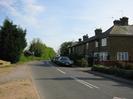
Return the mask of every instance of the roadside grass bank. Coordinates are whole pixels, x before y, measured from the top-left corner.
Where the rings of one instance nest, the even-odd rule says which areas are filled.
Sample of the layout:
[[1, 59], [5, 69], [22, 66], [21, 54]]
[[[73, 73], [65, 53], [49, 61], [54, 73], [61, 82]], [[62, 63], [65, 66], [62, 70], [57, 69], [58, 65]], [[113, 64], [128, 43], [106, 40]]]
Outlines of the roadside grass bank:
[[26, 63], [24, 64], [13, 64], [1, 67], [0, 68], [0, 99], [39, 99], [36, 89], [35, 90], [34, 85], [31, 78], [28, 68], [27, 69]]
[[[46, 54], [47, 55], [42, 55], [41, 57], [37, 57], [32, 55], [33, 56], [25, 56], [23, 53], [20, 58], [19, 62], [15, 63], [18, 64], [23, 64], [27, 62], [34, 61], [48, 60], [51, 58], [50, 56]], [[53, 56], [52, 55], [52, 57], [53, 57]]]
[[2, 84], [0, 84], [0, 95], [1, 99], [38, 99], [38, 98], [33, 88], [31, 81], [28, 79], [24, 79], [26, 80], [20, 80], [12, 81]]
[[22, 54], [20, 58], [19, 62], [11, 64], [10, 62], [5, 62], [7, 61], [0, 60], [0, 76], [3, 75], [7, 74], [12, 71], [12, 70], [16, 68], [20, 65], [22, 65], [32, 61], [37, 61], [46, 60], [50, 58], [48, 57], [44, 56], [46, 57], [42, 57], [28, 56], [24, 56], [24, 54]]
[[32, 61], [39, 60], [37, 61], [41, 60], [45, 60], [41, 57], [29, 56], [25, 56], [22, 54], [20, 58], [19, 62], [15, 63], [17, 64], [21, 64]]

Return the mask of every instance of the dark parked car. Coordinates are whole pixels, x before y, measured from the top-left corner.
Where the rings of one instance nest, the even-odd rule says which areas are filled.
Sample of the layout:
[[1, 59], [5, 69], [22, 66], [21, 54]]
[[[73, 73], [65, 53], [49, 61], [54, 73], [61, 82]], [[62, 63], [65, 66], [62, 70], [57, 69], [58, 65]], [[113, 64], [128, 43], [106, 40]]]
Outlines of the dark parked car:
[[57, 62], [59, 58], [59, 56], [57, 56], [51, 59], [51, 61], [55, 63], [57, 63]]
[[67, 57], [65, 56], [60, 56], [57, 61], [58, 64], [67, 66], [71, 66], [73, 63], [74, 62]]

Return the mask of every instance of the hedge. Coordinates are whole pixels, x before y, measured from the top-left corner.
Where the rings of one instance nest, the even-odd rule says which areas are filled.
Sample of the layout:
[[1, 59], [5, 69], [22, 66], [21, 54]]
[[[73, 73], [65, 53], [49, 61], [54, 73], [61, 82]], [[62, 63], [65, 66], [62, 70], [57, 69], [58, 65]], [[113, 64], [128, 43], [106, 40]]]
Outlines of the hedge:
[[92, 71], [96, 71], [101, 72], [107, 74], [109, 74], [121, 77], [129, 79], [132, 79], [133, 81], [133, 70], [128, 70], [116, 68], [112, 68], [103, 66], [93, 66], [92, 69]]

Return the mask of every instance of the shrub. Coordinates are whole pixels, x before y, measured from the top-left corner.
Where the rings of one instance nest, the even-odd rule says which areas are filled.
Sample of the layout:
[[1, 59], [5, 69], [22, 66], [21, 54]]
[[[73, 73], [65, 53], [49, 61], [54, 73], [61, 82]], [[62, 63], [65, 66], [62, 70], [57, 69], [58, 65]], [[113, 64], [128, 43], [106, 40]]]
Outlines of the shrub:
[[123, 62], [115, 62], [115, 66], [120, 69], [133, 70], [133, 63]]
[[82, 58], [83, 59], [77, 60], [76, 64], [77, 62], [77, 65], [84, 67], [87, 67], [88, 65], [88, 61], [86, 59]]
[[129, 79], [132, 79], [133, 81], [133, 70], [128, 70], [117, 68], [112, 67], [108, 67], [96, 65], [92, 67], [92, 70], [95, 71], [102, 72], [103, 73], [110, 74], [121, 77]]
[[129, 69], [128, 70], [132, 69], [133, 71], [133, 63], [126, 63], [125, 69]]

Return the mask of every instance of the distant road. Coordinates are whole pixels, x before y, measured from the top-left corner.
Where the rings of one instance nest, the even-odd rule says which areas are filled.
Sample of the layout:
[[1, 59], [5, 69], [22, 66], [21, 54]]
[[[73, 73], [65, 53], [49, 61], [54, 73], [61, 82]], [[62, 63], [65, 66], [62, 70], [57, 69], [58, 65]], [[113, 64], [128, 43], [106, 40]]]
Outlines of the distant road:
[[56, 66], [49, 61], [42, 61], [40, 62], [34, 62], [29, 64], [32, 74], [32, 76], [38, 91], [41, 99], [133, 99], [133, 86], [130, 86], [126, 84], [121, 83], [102, 77], [91, 74], [90, 75], [87, 71], [86, 73], [84, 68], [80, 68], [62, 67]]

